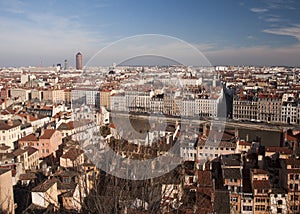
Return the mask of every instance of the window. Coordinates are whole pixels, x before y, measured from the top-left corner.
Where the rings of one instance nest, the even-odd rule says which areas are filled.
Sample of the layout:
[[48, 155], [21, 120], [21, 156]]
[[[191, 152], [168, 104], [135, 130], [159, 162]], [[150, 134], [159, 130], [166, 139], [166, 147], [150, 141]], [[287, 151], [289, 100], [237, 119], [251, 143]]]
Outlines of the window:
[[282, 200], [278, 200], [278, 205], [282, 205], [283, 204]]
[[237, 202], [238, 200], [238, 198], [236, 197], [232, 197], [231, 200], [233, 202]]
[[294, 175], [292, 174], [290, 174], [290, 179], [293, 180], [294, 179]]
[[293, 188], [293, 184], [290, 184], [289, 187], [292, 191]]
[[243, 206], [243, 211], [252, 211], [252, 206]]

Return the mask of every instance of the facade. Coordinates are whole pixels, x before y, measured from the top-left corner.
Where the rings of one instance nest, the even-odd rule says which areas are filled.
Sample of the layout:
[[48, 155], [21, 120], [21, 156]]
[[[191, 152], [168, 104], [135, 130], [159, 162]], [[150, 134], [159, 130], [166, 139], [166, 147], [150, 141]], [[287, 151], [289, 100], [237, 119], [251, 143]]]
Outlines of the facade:
[[80, 88], [72, 90], [71, 94], [72, 100], [72, 104], [78, 106], [84, 105], [83, 104], [92, 106], [99, 107], [100, 98], [100, 94], [98, 89], [84, 88]]
[[221, 161], [222, 175], [225, 188], [229, 191], [230, 203], [231, 207], [231, 211], [234, 212], [240, 213], [242, 209], [241, 206], [242, 195], [243, 191], [242, 187], [243, 182], [242, 175], [242, 165], [240, 161], [237, 156], [227, 155], [229, 156], [222, 155], [221, 157]]
[[288, 195], [287, 194], [287, 199], [288, 211], [291, 213], [299, 213], [300, 211], [300, 187], [299, 189], [300, 181], [300, 160], [294, 159], [295, 158], [291, 158], [286, 160], [285, 159], [283, 174], [284, 185]]
[[258, 115], [258, 102], [256, 101], [246, 100], [242, 100], [239, 98], [235, 98], [233, 101], [233, 119], [236, 120], [246, 120], [250, 121], [253, 120], [257, 121]]
[[13, 188], [12, 179], [12, 171], [7, 169], [1, 169], [0, 167], [0, 212], [11, 214], [15, 214], [14, 209], [15, 209], [14, 204]]
[[295, 102], [283, 102], [282, 104], [281, 115], [281, 119], [282, 123], [291, 124], [297, 124], [299, 118], [297, 116], [297, 103]]
[[273, 123], [281, 123], [282, 119], [281, 120], [282, 103], [281, 99], [279, 97], [275, 96], [261, 95], [258, 99], [258, 120], [261, 121]]
[[82, 150], [74, 148], [71, 148], [60, 157], [60, 166], [68, 168], [69, 167], [76, 167], [82, 165], [84, 162], [84, 152]]
[[113, 94], [112, 96], [111, 94], [110, 101], [110, 107], [109, 109], [114, 112], [115, 111], [125, 112], [127, 111], [126, 106], [126, 99], [124, 94]]
[[46, 101], [51, 101], [53, 103], [60, 103], [65, 101], [65, 97], [64, 90], [58, 89], [47, 89], [49, 90], [45, 90], [41, 91], [41, 100]]
[[274, 214], [278, 214], [282, 213], [283, 214], [287, 214], [288, 212], [288, 203], [287, 205], [288, 200], [288, 196], [283, 189], [272, 189], [272, 193], [270, 195], [270, 213]]
[[106, 109], [110, 109], [111, 105], [110, 103], [111, 91], [109, 90], [100, 90], [100, 106], [102, 106], [106, 108]]
[[21, 88], [13, 88], [9, 89], [10, 91], [10, 97], [13, 98], [19, 98], [23, 101], [27, 101], [29, 98], [30, 90], [25, 89]]
[[4, 144], [12, 149], [16, 148], [17, 142], [19, 138], [21, 135], [21, 122], [17, 120], [13, 120], [10, 119], [6, 120], [0, 120], [0, 144]]
[[46, 157], [52, 154], [53, 155], [55, 156], [58, 149], [58, 147], [62, 142], [62, 136], [61, 132], [53, 129], [47, 129], [43, 131], [42, 131], [40, 136], [39, 137], [35, 136], [37, 135], [31, 134], [20, 139], [19, 140], [19, 146], [22, 148], [29, 146], [36, 148], [39, 152], [39, 158]]
[[251, 172], [251, 184], [254, 197], [254, 213], [261, 214], [268, 212], [270, 212], [270, 199], [269, 194], [272, 192], [269, 179], [267, 172], [263, 170], [259, 169], [252, 169]]
[[32, 190], [31, 197], [32, 195], [32, 203], [41, 207], [46, 208], [51, 204], [52, 204], [56, 207], [58, 207], [58, 198], [57, 183], [55, 180], [49, 179], [35, 187]]

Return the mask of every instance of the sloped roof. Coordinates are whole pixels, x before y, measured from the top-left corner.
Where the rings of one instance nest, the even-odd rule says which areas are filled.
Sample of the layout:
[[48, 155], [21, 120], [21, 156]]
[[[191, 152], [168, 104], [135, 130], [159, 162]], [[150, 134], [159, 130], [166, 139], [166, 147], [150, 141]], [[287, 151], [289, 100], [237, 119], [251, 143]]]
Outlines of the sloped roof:
[[42, 183], [32, 189], [32, 192], [45, 192], [54, 185], [57, 181], [53, 179], [49, 179]]
[[44, 129], [44, 133], [41, 137], [40, 135], [40, 139], [49, 139], [53, 136], [52, 135], [57, 131], [53, 129], [46, 129], [45, 131]]
[[30, 134], [28, 135], [23, 137], [18, 140], [20, 141], [38, 141], [38, 139], [34, 134]]
[[77, 159], [82, 153], [83, 155], [83, 150], [78, 149], [74, 148], [70, 148], [72, 149], [69, 149], [66, 153], [61, 156], [61, 158], [68, 159], [72, 160], [73, 161]]

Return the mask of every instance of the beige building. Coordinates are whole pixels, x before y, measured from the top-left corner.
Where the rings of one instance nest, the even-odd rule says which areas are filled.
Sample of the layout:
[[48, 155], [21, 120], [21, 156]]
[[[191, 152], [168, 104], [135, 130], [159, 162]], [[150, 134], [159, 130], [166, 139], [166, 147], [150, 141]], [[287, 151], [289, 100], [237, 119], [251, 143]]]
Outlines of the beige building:
[[58, 150], [58, 146], [62, 143], [62, 136], [61, 132], [53, 129], [47, 129], [42, 131], [41, 136], [37, 137], [33, 134], [31, 134], [20, 139], [19, 140], [19, 144], [20, 148], [24, 148], [28, 146], [34, 147], [34, 148], [38, 149], [39, 153], [39, 158], [46, 157], [52, 154], [52, 155], [56, 156], [56, 151]]
[[288, 194], [288, 203], [287, 201], [288, 209], [289, 213], [299, 213], [300, 211], [300, 187], [299, 189], [300, 181], [300, 160], [294, 159], [295, 158], [290, 158], [284, 161], [284, 169], [282, 173], [282, 179], [284, 183], [285, 189], [287, 190]]
[[16, 147], [18, 138], [21, 134], [21, 122], [17, 120], [13, 120], [7, 119], [9, 120], [0, 120], [0, 144], [4, 144], [12, 149], [13, 149]]
[[40, 184], [34, 188], [32, 190], [32, 194], [31, 192], [32, 198], [32, 203], [41, 207], [46, 208], [51, 204], [52, 204], [56, 207], [58, 207], [58, 201], [57, 182], [54, 180], [46, 180], [46, 181]]
[[254, 197], [254, 213], [261, 214], [269, 213], [270, 211], [270, 199], [269, 194], [272, 192], [269, 179], [267, 172], [265, 170], [257, 169], [252, 169], [250, 173], [251, 175], [251, 182], [252, 190]]
[[50, 89], [48, 90], [43, 90], [42, 93], [42, 100], [47, 101], [51, 101], [53, 103], [57, 103], [64, 102], [65, 100], [65, 94], [64, 90], [60, 89]]
[[67, 167], [65, 168], [72, 167], [76, 167], [82, 165], [84, 162], [84, 154], [83, 150], [78, 149], [74, 148], [70, 148], [68, 151], [63, 154], [60, 158], [60, 166], [63, 167]]
[[11, 170], [5, 169], [0, 169], [0, 213], [14, 214], [14, 204], [13, 189], [12, 178], [12, 174]]
[[257, 101], [243, 100], [239, 98], [235, 98], [233, 101], [233, 119], [238, 120], [250, 120], [248, 121], [255, 120], [256, 122], [257, 118], [258, 108], [258, 103]]
[[11, 88], [10, 90], [10, 94], [11, 98], [18, 98], [18, 96], [21, 100], [22, 101], [27, 101], [29, 99], [29, 95], [31, 91], [32, 90], [29, 90], [21, 88]]
[[109, 90], [101, 90], [100, 93], [100, 106], [102, 106], [106, 108], [106, 109], [110, 109], [110, 101], [111, 91]]
[[275, 123], [279, 123], [282, 121], [281, 117], [282, 105], [282, 101], [279, 97], [266, 95], [260, 95], [258, 101], [258, 120], [265, 122]]

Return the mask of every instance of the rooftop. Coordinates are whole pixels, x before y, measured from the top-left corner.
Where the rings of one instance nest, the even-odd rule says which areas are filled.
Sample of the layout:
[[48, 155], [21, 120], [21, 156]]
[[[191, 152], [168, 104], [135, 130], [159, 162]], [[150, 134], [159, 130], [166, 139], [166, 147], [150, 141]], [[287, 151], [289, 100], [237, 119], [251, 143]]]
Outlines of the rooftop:
[[49, 179], [42, 183], [32, 189], [32, 192], [45, 192], [50, 188], [56, 183], [56, 181], [52, 179]]

